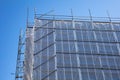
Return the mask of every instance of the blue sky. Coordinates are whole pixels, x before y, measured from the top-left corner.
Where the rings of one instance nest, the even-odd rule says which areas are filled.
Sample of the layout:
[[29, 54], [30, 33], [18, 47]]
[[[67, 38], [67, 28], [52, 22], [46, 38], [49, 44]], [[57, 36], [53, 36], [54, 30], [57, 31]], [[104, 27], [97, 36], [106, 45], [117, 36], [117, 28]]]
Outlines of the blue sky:
[[106, 11], [107, 10], [108, 10], [111, 16], [114, 17], [120, 17], [120, 0], [0, 0], [0, 80], [14, 80], [14, 75], [12, 75], [10, 74], [15, 72], [16, 62], [16, 60], [18, 44], [18, 37], [20, 28], [24, 29], [25, 31], [26, 23], [26, 13], [27, 7], [29, 7], [29, 21], [33, 21], [34, 8], [37, 8], [37, 13], [45, 13], [51, 10], [55, 10], [54, 14], [61, 14], [70, 15], [70, 9], [72, 8], [74, 15], [79, 16], [89, 16], [88, 9], [90, 9], [93, 16], [102, 17], [107, 16]]

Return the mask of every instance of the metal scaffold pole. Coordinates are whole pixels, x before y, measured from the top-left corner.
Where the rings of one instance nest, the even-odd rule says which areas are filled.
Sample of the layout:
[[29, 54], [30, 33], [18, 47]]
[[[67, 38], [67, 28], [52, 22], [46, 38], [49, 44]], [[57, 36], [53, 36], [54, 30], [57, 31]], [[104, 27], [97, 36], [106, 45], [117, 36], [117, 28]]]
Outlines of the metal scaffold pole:
[[18, 46], [18, 51], [16, 65], [16, 69], [15, 76], [15, 80], [24, 80], [23, 78], [24, 76], [24, 72], [23, 74], [24, 68], [24, 51], [23, 53], [24, 49], [24, 44], [22, 34], [21, 30], [20, 32]]

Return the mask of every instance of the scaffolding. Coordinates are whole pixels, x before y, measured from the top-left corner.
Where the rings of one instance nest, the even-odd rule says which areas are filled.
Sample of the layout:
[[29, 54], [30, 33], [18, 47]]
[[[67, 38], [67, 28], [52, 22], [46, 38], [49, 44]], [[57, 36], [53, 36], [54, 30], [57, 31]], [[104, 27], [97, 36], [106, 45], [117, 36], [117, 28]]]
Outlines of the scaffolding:
[[15, 80], [24, 80], [23, 76], [24, 78], [24, 51], [25, 47], [23, 46], [25, 46], [24, 41], [23, 37], [24, 38], [22, 35], [22, 34], [21, 30], [19, 36], [18, 49], [17, 60], [16, 69], [15, 76]]
[[[105, 34], [107, 34], [111, 32], [112, 36], [117, 40], [115, 31], [118, 32], [120, 31], [120, 30], [115, 29], [114, 31], [113, 26], [118, 27], [120, 26], [120, 18], [111, 18], [109, 14], [108, 13], [108, 17], [93, 17], [89, 9], [89, 12], [90, 16], [84, 17], [86, 16], [80, 17], [82, 16], [74, 16], [72, 11], [71, 9], [71, 14], [70, 16], [64, 15], [48, 15], [48, 13], [44, 14], [37, 14], [35, 13], [34, 21], [34, 25], [30, 23], [27, 22], [26, 35], [25, 45], [24, 62], [24, 66], [23, 64], [21, 69], [20, 66], [21, 63], [18, 62], [21, 62], [20, 56], [23, 55], [21, 51], [21, 45], [22, 47], [24, 43], [22, 43], [21, 38], [21, 34], [19, 37], [18, 58], [17, 56], [16, 78], [16, 80], [21, 80], [21, 78], [25, 80], [42, 80], [46, 79], [51, 80], [58, 80], [60, 74], [58, 75], [59, 72], [63, 73], [64, 77], [69, 71], [68, 69], [68, 72], [65, 68], [75, 68], [78, 70], [79, 78], [82, 74], [81, 73], [80, 67], [82, 69], [80, 65], [80, 61], [79, 57], [83, 56], [84, 55], [83, 53], [85, 53], [86, 56], [90, 55], [89, 53], [91, 53], [91, 49], [87, 54], [87, 52], [83, 51], [79, 56], [80, 51], [79, 48], [79, 42], [82, 43], [82, 42], [87, 44], [88, 45], [89, 45], [88, 42], [94, 43], [93, 46], [96, 45], [97, 50], [100, 46], [98, 45], [102, 43], [102, 41], [88, 40], [77, 40], [77, 31], [81, 32], [82, 34], [82, 31], [87, 34], [87, 35], [91, 35], [95, 37], [96, 39], [96, 33], [102, 31], [104, 34], [106, 30], [107, 31], [109, 31]], [[66, 67], [65, 65], [66, 65], [64, 60], [66, 60], [69, 56], [71, 60], [72, 58], [76, 59], [76, 65], [72, 65], [72, 59], [71, 61], [69, 65], [68, 63]], [[109, 54], [102, 54], [98, 55], [100, 51], [96, 51], [96, 53], [92, 53], [92, 58], [97, 55], [97, 57], [102, 55], [103, 56], [115, 56], [117, 55]], [[59, 64], [58, 59], [61, 55], [62, 56], [61, 59], [62, 59], [64, 55], [63, 63]], [[69, 46], [65, 48], [69, 48], [68, 51], [63, 50], [65, 49], [63, 42]], [[69, 39], [67, 40], [63, 40], [64, 37], [64, 35], [69, 35], [69, 37], [68, 37]], [[78, 72], [74, 70], [76, 69], [71, 69], [72, 73], [78, 74], [76, 73]], [[58, 45], [59, 47], [62, 43], [61, 51], [58, 50]], [[108, 41], [104, 41], [104, 43], [105, 45], [109, 43]], [[63, 35], [63, 29], [67, 33]], [[120, 43], [118, 42], [113, 42], [110, 42], [116, 45], [116, 43]], [[70, 31], [73, 33], [69, 34], [68, 34], [68, 31]], [[21, 73], [19, 72], [25, 72], [21, 75], [23, 76], [19, 75]], [[76, 80], [77, 79], [73, 79], [74, 76], [72, 75], [72, 80]], [[110, 70], [111, 70], [111, 68], [107, 67], [109, 68], [104, 68]], [[88, 68], [84, 67], [82, 68], [87, 69], [89, 69], [89, 66]], [[88, 34], [85, 32], [90, 32], [92, 33]], [[72, 38], [69, 38], [70, 36], [74, 36]], [[119, 49], [119, 45], [117, 45], [118, 50]], [[95, 68], [98, 69], [104, 69], [102, 68]], [[78, 79], [82, 80], [82, 77]], [[68, 57], [64, 56], [67, 54]], [[64, 63], [64, 65], [60, 65]], [[72, 54], [76, 53], [75, 55]], [[73, 56], [70, 56], [70, 55], [74, 55]], [[105, 26], [105, 30], [104, 28]], [[62, 78], [64, 80], [65, 78], [64, 79]]]

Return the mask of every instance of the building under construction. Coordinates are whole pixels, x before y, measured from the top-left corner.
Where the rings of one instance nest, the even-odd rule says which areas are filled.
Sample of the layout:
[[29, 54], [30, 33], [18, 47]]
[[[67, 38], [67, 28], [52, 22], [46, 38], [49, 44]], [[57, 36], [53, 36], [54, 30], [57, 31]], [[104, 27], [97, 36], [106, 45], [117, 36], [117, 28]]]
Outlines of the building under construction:
[[110, 18], [110, 16], [106, 17], [76, 17], [72, 15], [73, 16], [53, 15], [43, 15], [35, 14], [34, 23], [34, 25], [30, 25], [28, 24], [26, 31], [25, 50], [23, 67], [21, 71], [23, 71], [22, 77], [19, 76], [19, 71], [16, 67], [16, 80], [21, 80], [19, 79], [28, 80], [120, 80], [120, 19], [118, 18]]

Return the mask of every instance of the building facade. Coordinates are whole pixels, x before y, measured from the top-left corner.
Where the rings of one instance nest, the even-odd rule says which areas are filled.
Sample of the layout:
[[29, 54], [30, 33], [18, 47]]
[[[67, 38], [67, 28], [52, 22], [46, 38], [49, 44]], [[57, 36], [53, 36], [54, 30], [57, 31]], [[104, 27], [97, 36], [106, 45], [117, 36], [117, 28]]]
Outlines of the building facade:
[[35, 18], [35, 21], [33, 29], [32, 27], [33, 39], [34, 39], [33, 43], [34, 53], [33, 51], [34, 56], [33, 69], [33, 80], [120, 80], [120, 23], [118, 22], [104, 21], [94, 21], [90, 20], [84, 21], [85, 20], [63, 19], [58, 19], [52, 18], [54, 19], [46, 18]]

